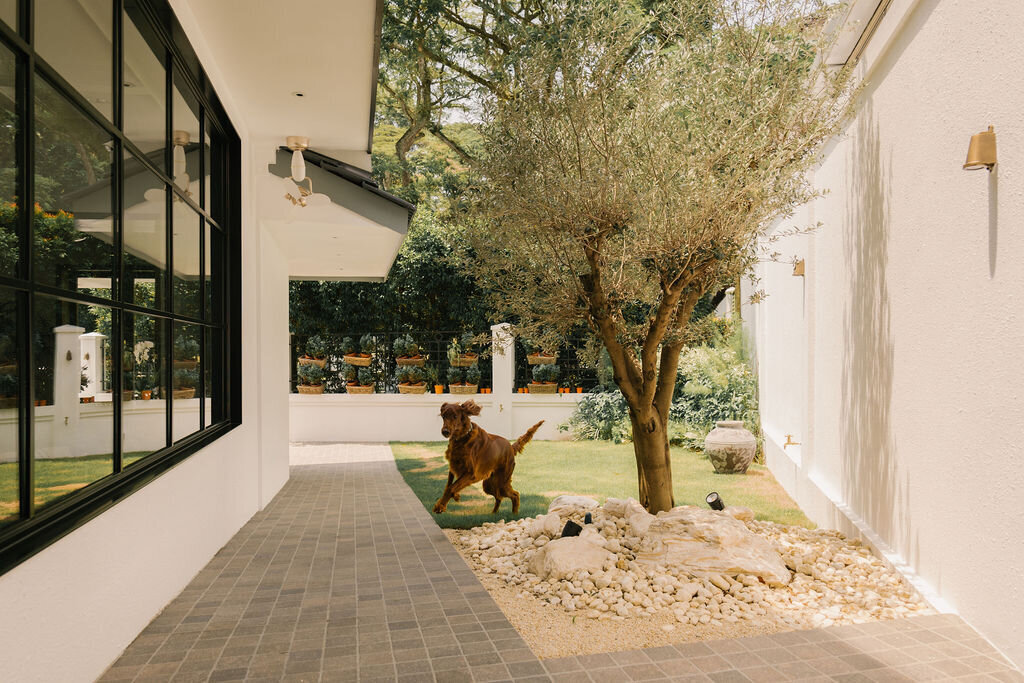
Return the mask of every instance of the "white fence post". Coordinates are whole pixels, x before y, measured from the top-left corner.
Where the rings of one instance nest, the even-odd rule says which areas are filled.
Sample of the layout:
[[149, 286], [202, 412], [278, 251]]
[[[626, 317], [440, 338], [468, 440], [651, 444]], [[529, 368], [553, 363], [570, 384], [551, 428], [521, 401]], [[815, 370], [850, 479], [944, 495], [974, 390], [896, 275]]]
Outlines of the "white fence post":
[[85, 332], [84, 328], [73, 325], [64, 325], [53, 328], [55, 340], [54, 349], [53, 384], [54, 421], [52, 434], [54, 454], [58, 457], [76, 457], [80, 448], [78, 430], [80, 407], [79, 395], [81, 386], [82, 366], [80, 336]]
[[491, 327], [492, 337], [492, 391], [494, 396], [495, 424], [498, 429], [498, 433], [507, 435], [511, 433], [512, 425], [512, 404], [514, 388], [515, 356], [514, 337], [511, 333], [509, 323], [500, 323]]
[[89, 382], [83, 391], [85, 396], [94, 395], [101, 392], [102, 386], [103, 360], [102, 354], [103, 350], [103, 341], [107, 336], [97, 332], [82, 334], [80, 338], [81, 348], [81, 356], [85, 370], [85, 374]]

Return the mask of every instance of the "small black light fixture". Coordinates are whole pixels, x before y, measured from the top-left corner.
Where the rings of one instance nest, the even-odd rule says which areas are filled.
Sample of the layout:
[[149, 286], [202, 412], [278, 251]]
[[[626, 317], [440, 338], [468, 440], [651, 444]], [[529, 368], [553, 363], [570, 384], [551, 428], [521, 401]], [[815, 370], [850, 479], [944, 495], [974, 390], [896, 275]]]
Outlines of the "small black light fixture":
[[568, 537], [579, 536], [583, 528], [573, 520], [566, 521], [566, 523], [560, 536], [564, 538]]
[[724, 510], [725, 506], [721, 498], [717, 492], [711, 492], [706, 497], [706, 501], [710, 508], [717, 511]]
[[584, 524], [591, 524], [593, 523], [592, 514], [588, 511], [585, 515], [584, 520]]

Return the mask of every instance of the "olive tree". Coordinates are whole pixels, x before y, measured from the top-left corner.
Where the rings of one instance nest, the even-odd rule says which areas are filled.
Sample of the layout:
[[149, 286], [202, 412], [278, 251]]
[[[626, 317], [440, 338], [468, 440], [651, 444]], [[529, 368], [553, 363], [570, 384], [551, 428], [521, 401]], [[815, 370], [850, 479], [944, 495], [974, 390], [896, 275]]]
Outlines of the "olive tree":
[[585, 323], [611, 357], [614, 379], [629, 408], [641, 503], [653, 513], [674, 506], [667, 425], [680, 351], [698, 333], [690, 316], [699, 299], [749, 273], [770, 226], [816, 195], [805, 176], [822, 144], [837, 131], [852, 106], [847, 72], [828, 68], [819, 57], [830, 41], [828, 3], [817, 0], [679, 0], [658, 4], [657, 14], [628, 3], [569, 1], [533, 39], [521, 45], [506, 97], [487, 100], [471, 233], [475, 258], [468, 264], [494, 297], [493, 306], [533, 338], [553, 338]]

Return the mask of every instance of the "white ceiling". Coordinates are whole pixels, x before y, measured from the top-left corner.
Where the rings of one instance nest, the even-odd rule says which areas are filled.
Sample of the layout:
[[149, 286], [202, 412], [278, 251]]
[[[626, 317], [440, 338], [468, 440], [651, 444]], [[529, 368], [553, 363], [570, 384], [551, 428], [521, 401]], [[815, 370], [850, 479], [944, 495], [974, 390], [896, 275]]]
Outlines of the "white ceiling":
[[[309, 136], [312, 147], [327, 154], [359, 150], [365, 154], [370, 120], [370, 106], [373, 76], [375, 0], [185, 0], [198, 22], [225, 82], [230, 84], [231, 96], [245, 118], [245, 125], [252, 136], [284, 139], [289, 135]], [[294, 92], [304, 92], [304, 97], [293, 96]]]

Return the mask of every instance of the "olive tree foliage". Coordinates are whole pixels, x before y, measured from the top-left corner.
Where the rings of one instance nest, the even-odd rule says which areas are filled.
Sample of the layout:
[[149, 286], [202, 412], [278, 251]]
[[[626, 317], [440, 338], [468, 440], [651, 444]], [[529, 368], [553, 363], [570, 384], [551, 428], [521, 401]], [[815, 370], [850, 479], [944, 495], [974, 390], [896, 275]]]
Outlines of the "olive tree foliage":
[[831, 70], [817, 59], [833, 37], [825, 30], [829, 9], [823, 0], [676, 0], [660, 4], [656, 14], [633, 5], [596, 1], [564, 3], [561, 13], [549, 11], [549, 26], [523, 46], [505, 97], [492, 97], [486, 101], [482, 130], [484, 153], [477, 166], [480, 177], [472, 213], [471, 243], [478, 257], [470, 265], [504, 318], [520, 321], [521, 331], [536, 339], [558, 337], [575, 325], [586, 324], [611, 357], [614, 380], [626, 401], [632, 426], [641, 502], [653, 513], [674, 506], [667, 425], [681, 349], [700, 332], [690, 316], [700, 299], [750, 272], [767, 227], [816, 195], [805, 176], [821, 145], [838, 130], [850, 110], [852, 95], [846, 70]]

